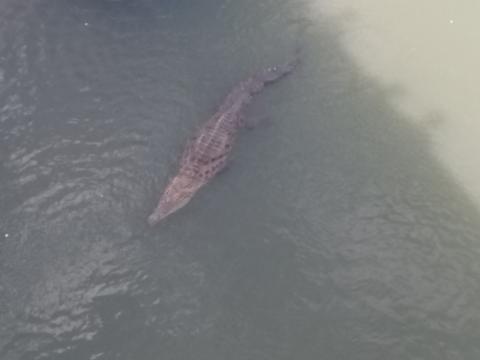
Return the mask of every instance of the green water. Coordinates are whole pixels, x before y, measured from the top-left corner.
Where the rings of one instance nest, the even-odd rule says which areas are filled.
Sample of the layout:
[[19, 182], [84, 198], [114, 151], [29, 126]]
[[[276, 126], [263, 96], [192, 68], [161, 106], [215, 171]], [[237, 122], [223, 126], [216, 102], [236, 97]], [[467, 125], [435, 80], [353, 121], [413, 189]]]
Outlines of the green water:
[[[308, 1], [83, 1], [32, 1], [25, 3], [6, 0], [0, 6], [0, 359], [196, 359], [298, 359], [479, 359], [480, 216], [471, 198], [436, 159], [428, 133], [391, 104], [398, 94], [365, 72], [345, 48], [339, 19], [318, 13], [313, 22]], [[248, 117], [265, 119], [253, 130], [241, 134], [228, 169], [198, 194], [187, 206], [157, 227], [149, 228], [145, 220], [174, 170], [187, 137], [212, 113], [232, 86], [261, 68], [284, 62], [298, 46], [302, 49], [302, 62], [295, 72], [258, 95], [247, 112]]]

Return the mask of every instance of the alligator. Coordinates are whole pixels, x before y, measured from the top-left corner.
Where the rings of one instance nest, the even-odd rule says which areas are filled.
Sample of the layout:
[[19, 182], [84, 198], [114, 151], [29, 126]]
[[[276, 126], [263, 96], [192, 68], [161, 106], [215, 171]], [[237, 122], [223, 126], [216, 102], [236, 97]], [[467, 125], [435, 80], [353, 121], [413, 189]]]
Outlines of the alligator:
[[298, 63], [298, 51], [293, 60], [279, 66], [270, 67], [248, 78], [233, 88], [215, 114], [199, 128], [193, 137], [188, 142], [181, 157], [178, 172], [168, 183], [159, 201], [157, 206], [148, 218], [148, 223], [153, 226], [187, 204], [199, 189], [208, 183], [220, 172], [225, 168], [239, 129], [247, 126], [248, 124], [243, 113], [244, 108], [251, 102], [253, 95], [263, 89], [265, 85], [273, 82], [290, 73]]

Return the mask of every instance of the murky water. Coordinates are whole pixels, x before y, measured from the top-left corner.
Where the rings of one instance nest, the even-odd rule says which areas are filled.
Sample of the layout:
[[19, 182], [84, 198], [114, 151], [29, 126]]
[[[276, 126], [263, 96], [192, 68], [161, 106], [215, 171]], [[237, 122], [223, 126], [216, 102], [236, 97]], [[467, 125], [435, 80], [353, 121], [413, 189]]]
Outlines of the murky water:
[[[345, 38], [360, 32], [370, 25], [344, 26], [369, 8], [368, 0], [349, 11], [332, 12], [329, 4], [318, 1], [127, 1], [3, 0], [0, 7], [0, 359], [387, 359], [480, 359], [480, 218], [478, 201], [440, 156], [429, 129], [410, 111], [401, 111], [398, 86], [373, 71]], [[185, 142], [194, 129], [213, 112], [231, 86], [260, 68], [285, 61], [299, 44], [302, 49], [302, 65], [292, 74], [258, 96], [247, 115], [267, 119], [254, 130], [241, 135], [229, 169], [208, 186], [185, 208], [153, 230], [145, 222], [174, 167]], [[372, 57], [394, 66], [391, 43]], [[435, 118], [443, 118], [440, 107]]]

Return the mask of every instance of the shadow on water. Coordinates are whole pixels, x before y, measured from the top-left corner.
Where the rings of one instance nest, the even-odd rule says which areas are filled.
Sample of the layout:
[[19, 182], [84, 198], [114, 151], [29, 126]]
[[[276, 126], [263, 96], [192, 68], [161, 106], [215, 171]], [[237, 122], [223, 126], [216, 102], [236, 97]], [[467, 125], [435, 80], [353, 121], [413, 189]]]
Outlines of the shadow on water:
[[[149, 128], [136, 155], [137, 167], [126, 160], [115, 165], [132, 167], [130, 174], [109, 199], [113, 204], [77, 210], [71, 218], [36, 215], [42, 226], [17, 230], [21, 236], [0, 241], [1, 274], [0, 279], [0, 357], [7, 359], [310, 359], [472, 359], [480, 357], [477, 341], [480, 324], [478, 296], [480, 218], [478, 210], [432, 154], [427, 127], [417, 128], [391, 104], [400, 91], [382, 85], [356, 65], [340, 43], [338, 19], [317, 19], [302, 35], [303, 63], [295, 73], [258, 97], [248, 114], [263, 113], [274, 119], [273, 124], [242, 136], [235, 155], [233, 168], [208, 187], [190, 205], [159, 227], [147, 230], [143, 221], [147, 206], [153, 206], [171, 168], [159, 164], [180, 148], [173, 144], [207, 116], [226, 91], [254, 68], [269, 65], [291, 49], [298, 32], [282, 28], [302, 11], [291, 1], [242, 2], [213, 1], [194, 6], [199, 12], [191, 13], [187, 4], [175, 2], [89, 1], [76, 6], [98, 14], [109, 12], [120, 18], [138, 14], [138, 22], [162, 12], [164, 3], [169, 9], [168, 32], [182, 31], [177, 46], [188, 44], [174, 73], [186, 75], [189, 83], [173, 94], [193, 98], [192, 102], [158, 100], [162, 107], [191, 107], [185, 114], [178, 110], [158, 116], [158, 126], [150, 120], [133, 125], [128, 95], [102, 109], [90, 108], [92, 119], [114, 118], [119, 107], [129, 115], [98, 130]], [[14, 197], [2, 195], [2, 234], [18, 224], [20, 191], [11, 154], [3, 157], [1, 193], [14, 193]], [[152, 88], [168, 86], [168, 76], [145, 87], [135, 86], [135, 96], [155, 99]], [[0, 123], [2, 139], [11, 134], [11, 122], [23, 122], [22, 114], [1, 110], [10, 117]], [[118, 75], [144, 63], [152, 72], [157, 68], [148, 61], [131, 64], [121, 57], [113, 68]], [[8, 147], [13, 154], [19, 143], [35, 141], [19, 129]], [[52, 121], [46, 139], [62, 128], [70, 137], [71, 126]], [[72, 99], [62, 111], [69, 116], [69, 105], [79, 113], [84, 108]], [[133, 81], [131, 76], [110, 82], [112, 88]], [[87, 179], [97, 187], [108, 179], [91, 175]], [[53, 182], [59, 167], [54, 167], [45, 182]], [[68, 97], [55, 99], [41, 98], [52, 106]], [[73, 134], [90, 128], [77, 123]], [[139, 36], [143, 45], [150, 40], [144, 31]], [[162, 63], [161, 51], [151, 57]], [[155, 107], [154, 101], [139, 104]], [[108, 92], [108, 85], [96, 83]], [[102, 71], [93, 70], [101, 80]], [[147, 112], [145, 118], [156, 116]]]

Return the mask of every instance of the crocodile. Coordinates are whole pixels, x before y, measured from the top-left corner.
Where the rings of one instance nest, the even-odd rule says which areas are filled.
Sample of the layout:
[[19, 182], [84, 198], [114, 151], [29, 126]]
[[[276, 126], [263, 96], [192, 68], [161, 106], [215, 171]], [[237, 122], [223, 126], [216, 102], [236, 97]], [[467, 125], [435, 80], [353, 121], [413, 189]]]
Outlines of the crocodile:
[[187, 204], [199, 189], [208, 183], [220, 172], [225, 168], [239, 129], [248, 125], [243, 112], [247, 104], [251, 102], [253, 95], [263, 89], [265, 85], [281, 78], [291, 72], [298, 63], [298, 56], [296, 55], [293, 60], [281, 65], [267, 68], [248, 78], [233, 88], [215, 114], [201, 126], [187, 143], [182, 155], [177, 173], [169, 181], [159, 201], [157, 206], [148, 218], [148, 223], [153, 226]]

